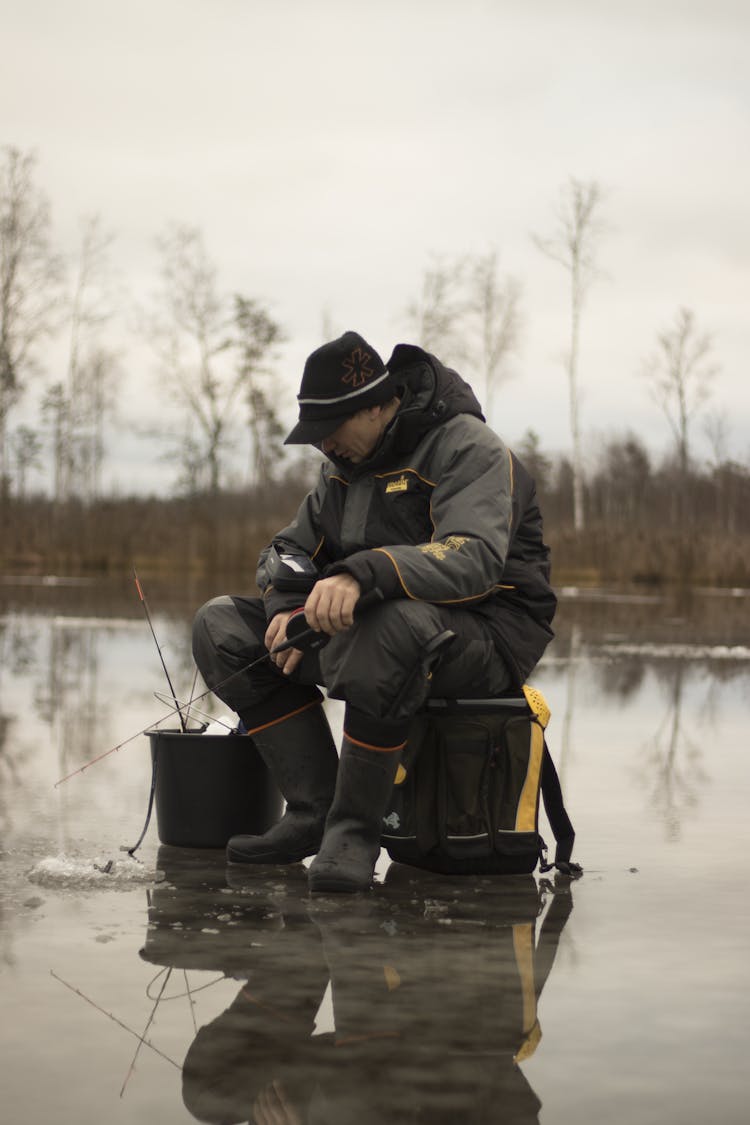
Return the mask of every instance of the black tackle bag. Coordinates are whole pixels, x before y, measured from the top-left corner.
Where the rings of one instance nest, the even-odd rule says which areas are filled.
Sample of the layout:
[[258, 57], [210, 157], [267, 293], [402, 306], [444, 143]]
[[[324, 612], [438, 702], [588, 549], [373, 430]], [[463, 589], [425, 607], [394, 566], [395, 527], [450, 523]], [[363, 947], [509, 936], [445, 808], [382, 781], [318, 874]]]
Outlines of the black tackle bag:
[[[550, 713], [541, 692], [526, 685], [520, 697], [485, 700], [430, 700], [425, 710], [414, 718], [382, 826], [381, 843], [394, 861], [447, 874], [529, 874], [540, 864], [540, 871], [556, 869], [577, 877], [583, 870], [571, 861], [574, 831], [564, 806], [559, 779], [543, 735]], [[538, 830], [539, 794], [557, 843], [554, 863], [547, 863], [546, 845]]]

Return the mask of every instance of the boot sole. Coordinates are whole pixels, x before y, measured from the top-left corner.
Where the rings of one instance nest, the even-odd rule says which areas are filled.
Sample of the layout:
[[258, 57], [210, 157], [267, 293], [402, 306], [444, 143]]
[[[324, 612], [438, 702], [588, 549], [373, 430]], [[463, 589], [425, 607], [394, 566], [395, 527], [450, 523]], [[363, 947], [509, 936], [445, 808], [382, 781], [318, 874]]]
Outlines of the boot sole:
[[366, 893], [372, 889], [372, 882], [366, 885], [358, 884], [344, 877], [332, 875], [310, 875], [308, 881], [310, 893], [345, 893], [349, 894], [360, 893]]
[[234, 849], [227, 847], [227, 861], [232, 864], [243, 865], [289, 865], [300, 861], [315, 853], [315, 851], [305, 851], [294, 853], [271, 851], [261, 854], [255, 853], [250, 855]]

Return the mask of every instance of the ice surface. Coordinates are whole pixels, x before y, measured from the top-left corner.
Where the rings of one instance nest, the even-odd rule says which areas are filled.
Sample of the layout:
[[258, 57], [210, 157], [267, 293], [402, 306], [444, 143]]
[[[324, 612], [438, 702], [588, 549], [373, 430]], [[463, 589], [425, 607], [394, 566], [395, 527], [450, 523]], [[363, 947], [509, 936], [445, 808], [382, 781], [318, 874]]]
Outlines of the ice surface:
[[28, 877], [30, 882], [49, 888], [67, 888], [84, 889], [88, 888], [125, 889], [136, 885], [159, 881], [160, 872], [125, 854], [115, 858], [98, 856], [91, 858], [74, 857], [63, 854], [43, 857], [29, 870]]

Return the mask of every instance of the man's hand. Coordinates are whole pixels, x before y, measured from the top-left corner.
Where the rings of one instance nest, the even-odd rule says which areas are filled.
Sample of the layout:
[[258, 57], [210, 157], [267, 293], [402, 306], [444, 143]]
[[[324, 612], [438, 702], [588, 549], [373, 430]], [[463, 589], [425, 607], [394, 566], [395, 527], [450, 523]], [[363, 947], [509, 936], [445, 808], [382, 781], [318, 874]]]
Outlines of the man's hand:
[[[305, 617], [309, 626], [331, 636], [350, 627], [354, 619], [354, 609], [360, 596], [360, 585], [351, 575], [344, 573], [317, 581], [304, 606]], [[275, 615], [268, 626], [264, 640], [266, 647], [269, 651], [287, 640], [287, 624], [295, 611], [285, 611]], [[301, 661], [304, 652], [294, 647], [270, 657], [276, 666], [287, 675], [291, 674]]]
[[[277, 613], [272, 619], [265, 633], [264, 642], [269, 651], [287, 640], [286, 630], [289, 619], [293, 616], [295, 610]], [[294, 648], [290, 648], [271, 657], [276, 666], [287, 675], [291, 674], [300, 662], [303, 655], [301, 650]]]
[[349, 628], [354, 621], [354, 609], [360, 597], [361, 589], [358, 581], [348, 573], [342, 573], [318, 580], [305, 602], [304, 611], [307, 622], [313, 628], [332, 636]]

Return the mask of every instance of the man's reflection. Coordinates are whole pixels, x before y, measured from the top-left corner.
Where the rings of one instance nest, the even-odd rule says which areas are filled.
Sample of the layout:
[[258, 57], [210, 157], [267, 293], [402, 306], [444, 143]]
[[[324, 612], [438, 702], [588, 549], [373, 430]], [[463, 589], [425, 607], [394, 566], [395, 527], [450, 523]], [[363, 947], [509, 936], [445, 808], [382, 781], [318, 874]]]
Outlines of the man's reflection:
[[[200, 1029], [183, 1060], [183, 1094], [186, 1106], [199, 1121], [223, 1123], [248, 1121], [258, 1125], [313, 1123], [438, 1122], [537, 1122], [540, 1104], [520, 1068], [539, 1043], [538, 1002], [573, 904], [569, 880], [538, 884], [533, 877], [451, 879], [392, 865], [383, 888], [355, 903], [308, 898], [304, 881], [292, 879], [270, 890], [257, 871], [247, 878], [247, 918], [229, 935], [192, 932], [191, 964], [231, 973], [244, 981], [230, 1007]], [[175, 935], [175, 894], [180, 892], [173, 872], [169, 890], [155, 892], [149, 914], [151, 925], [142, 956], [166, 965], [171, 955], [184, 968], [189, 917]], [[203, 917], [210, 890], [204, 886], [200, 912]], [[219, 905], [226, 911], [226, 887]], [[190, 914], [190, 892], [183, 899]]]

